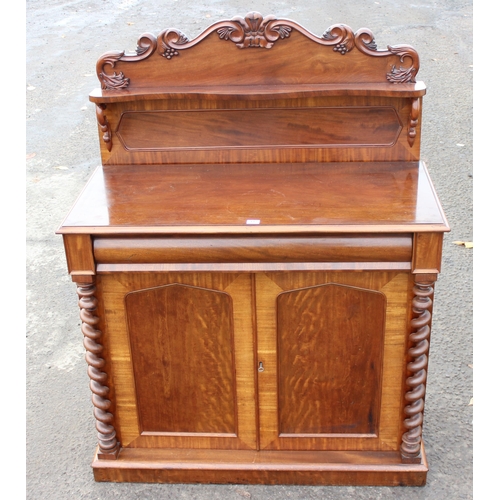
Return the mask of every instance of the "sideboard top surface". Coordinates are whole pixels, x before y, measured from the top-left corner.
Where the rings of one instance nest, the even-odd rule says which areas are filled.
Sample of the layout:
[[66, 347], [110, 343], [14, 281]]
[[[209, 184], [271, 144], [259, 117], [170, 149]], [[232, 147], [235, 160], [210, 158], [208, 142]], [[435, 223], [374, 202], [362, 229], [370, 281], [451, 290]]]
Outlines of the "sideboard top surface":
[[344, 163], [266, 164], [241, 164], [235, 165], [213, 164], [171, 165], [121, 165], [98, 167], [58, 231], [62, 234], [158, 234], [251, 233], [379, 232], [447, 232], [449, 227], [423, 162], [348, 162]]

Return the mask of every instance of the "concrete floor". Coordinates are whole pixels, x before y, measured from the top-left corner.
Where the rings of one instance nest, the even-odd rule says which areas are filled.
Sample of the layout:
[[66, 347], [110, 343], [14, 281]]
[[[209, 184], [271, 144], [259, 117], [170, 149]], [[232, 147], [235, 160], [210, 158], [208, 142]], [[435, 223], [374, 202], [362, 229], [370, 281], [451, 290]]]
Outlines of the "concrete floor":
[[[457, 240], [472, 242], [472, 0], [414, 0], [410, 3], [396, 0], [332, 2], [327, 0], [278, 1], [207, 0], [28, 0], [26, 5], [27, 137], [27, 224], [26, 413], [27, 425], [26, 470], [26, 498], [31, 500], [100, 499], [273, 499], [472, 499], [472, 367], [472, 250], [452, 243]], [[94, 106], [88, 102], [88, 95], [98, 84], [94, 66], [101, 53], [115, 49], [134, 51], [138, 36], [147, 31], [156, 35], [168, 26], [180, 29], [192, 38], [213, 22], [245, 14], [251, 10], [295, 20], [319, 36], [331, 24], [344, 23], [356, 30], [365, 26], [373, 31], [379, 48], [397, 44], [410, 44], [418, 50], [422, 66], [417, 78], [425, 82], [428, 89], [423, 108], [422, 157], [426, 162], [453, 231], [445, 236], [442, 273], [437, 284], [426, 405], [424, 436], [430, 468], [427, 485], [421, 488], [264, 486], [219, 485], [163, 485], [94, 483], [90, 466], [96, 441], [78, 314], [75, 285], [68, 278], [61, 236], [53, 234], [99, 161], [98, 137]]]

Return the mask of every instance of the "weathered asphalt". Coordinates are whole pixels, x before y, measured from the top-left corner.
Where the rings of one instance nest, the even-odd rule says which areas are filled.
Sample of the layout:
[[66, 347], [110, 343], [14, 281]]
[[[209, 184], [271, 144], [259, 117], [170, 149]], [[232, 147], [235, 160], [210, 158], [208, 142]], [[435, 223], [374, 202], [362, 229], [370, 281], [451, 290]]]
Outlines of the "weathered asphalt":
[[[26, 134], [27, 138], [26, 209], [27, 306], [26, 333], [26, 498], [31, 500], [102, 499], [263, 499], [472, 499], [472, 493], [472, 350], [472, 250], [452, 243], [472, 239], [472, 0], [413, 0], [410, 4], [401, 0], [352, 0], [340, 3], [323, 0], [280, 1], [204, 0], [26, 0]], [[54, 233], [94, 168], [100, 163], [94, 106], [88, 102], [88, 93], [98, 85], [94, 63], [103, 52], [114, 49], [134, 51], [138, 36], [147, 31], [156, 34], [168, 27], [178, 28], [192, 38], [211, 23], [253, 10], [295, 20], [319, 36], [331, 24], [344, 23], [356, 30], [364, 26], [372, 30], [379, 47], [408, 43], [418, 50], [422, 64], [417, 78], [425, 82], [428, 89], [423, 108], [422, 152], [453, 231], [445, 237], [442, 273], [436, 287], [424, 434], [430, 468], [427, 485], [421, 488], [264, 486], [218, 485], [165, 485], [94, 483], [90, 466], [96, 441], [78, 314], [75, 287], [67, 275], [62, 239]]]

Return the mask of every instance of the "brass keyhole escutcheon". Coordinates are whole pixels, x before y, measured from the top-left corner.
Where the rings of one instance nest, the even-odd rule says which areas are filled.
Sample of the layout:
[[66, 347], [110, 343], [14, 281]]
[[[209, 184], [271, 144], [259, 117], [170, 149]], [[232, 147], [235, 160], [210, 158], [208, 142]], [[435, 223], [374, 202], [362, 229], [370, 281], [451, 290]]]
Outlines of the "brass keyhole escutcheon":
[[259, 372], [263, 372], [264, 371], [264, 367], [262, 362], [259, 362], [258, 370]]

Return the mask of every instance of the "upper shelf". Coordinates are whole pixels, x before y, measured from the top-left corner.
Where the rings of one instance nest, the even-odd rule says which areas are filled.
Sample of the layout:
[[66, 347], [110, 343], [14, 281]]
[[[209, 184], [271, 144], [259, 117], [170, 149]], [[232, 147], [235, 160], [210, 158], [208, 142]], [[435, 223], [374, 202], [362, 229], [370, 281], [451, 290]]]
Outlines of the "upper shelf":
[[349, 96], [375, 96], [398, 97], [420, 97], [426, 94], [426, 88], [424, 82], [418, 81], [414, 83], [408, 83], [396, 85], [385, 83], [322, 84], [252, 85], [212, 86], [192, 86], [153, 88], [142, 88], [135, 90], [124, 89], [120, 90], [109, 90], [95, 89], [89, 96], [90, 101], [97, 103], [106, 103], [148, 100], [175, 99], [197, 99], [220, 100], [231, 99], [252, 100], [318, 97]]
[[217, 98], [243, 96], [248, 99], [342, 95], [382, 95], [408, 97], [419, 97], [425, 93], [425, 84], [415, 81], [419, 67], [419, 58], [415, 49], [408, 45], [387, 46], [387, 50], [378, 50], [372, 32], [364, 27], [356, 32], [344, 24], [331, 25], [320, 38], [293, 21], [251, 12], [245, 16], [217, 22], [191, 40], [177, 29], [166, 29], [157, 36], [145, 32], [139, 39], [135, 53], [113, 51], [103, 54], [97, 62], [96, 69], [102, 88], [91, 94], [90, 99], [95, 102], [111, 102], [142, 98], [149, 99], [210, 97]]

